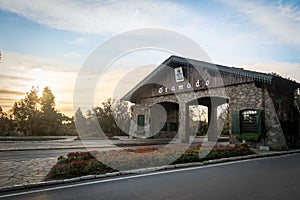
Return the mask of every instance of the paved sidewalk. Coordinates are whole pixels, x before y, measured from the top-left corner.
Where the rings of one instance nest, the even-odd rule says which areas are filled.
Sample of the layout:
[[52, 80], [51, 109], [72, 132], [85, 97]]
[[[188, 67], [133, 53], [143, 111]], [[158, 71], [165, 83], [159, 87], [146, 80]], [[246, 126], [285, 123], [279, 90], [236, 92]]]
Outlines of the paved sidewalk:
[[[56, 163], [58, 157], [49, 157], [45, 158], [38, 158], [30, 159], [26, 158], [19, 160], [6, 160], [0, 161], [0, 188], [8, 187], [16, 185], [28, 184], [33, 183], [38, 183], [44, 180], [45, 177], [51, 169]], [[55, 141], [0, 141], [0, 151], [9, 154], [13, 151], [43, 150], [66, 149], [80, 149], [91, 148], [88, 150], [101, 148], [101, 150], [105, 150], [115, 148], [115, 145], [110, 144], [105, 140], [86, 140], [84, 146], [81, 141], [77, 140], [63, 140]], [[128, 140], [116, 140], [111, 142], [116, 143], [121, 143], [132, 144], [141, 143], [146, 140], [126, 139]], [[66, 153], [62, 153], [62, 155]]]
[[83, 142], [79, 140], [72, 140], [40, 141], [0, 141], [0, 151], [12, 151], [19, 150], [17, 151], [30, 150], [40, 150], [61, 149], [67, 149], [94, 148], [98, 148], [115, 147], [116, 144], [133, 144], [149, 142], [154, 143], [169, 142], [169, 140], [161, 140], [133, 139], [111, 140], [89, 139], [91, 140], [84, 140], [84, 142]]
[[16, 185], [26, 184], [33, 183], [37, 183], [43, 181], [45, 177], [51, 169], [55, 164], [58, 158], [54, 157], [49, 157], [51, 158], [40, 158], [28, 160], [18, 161], [6, 161], [0, 162], [0, 188], [2, 187], [6, 187]]

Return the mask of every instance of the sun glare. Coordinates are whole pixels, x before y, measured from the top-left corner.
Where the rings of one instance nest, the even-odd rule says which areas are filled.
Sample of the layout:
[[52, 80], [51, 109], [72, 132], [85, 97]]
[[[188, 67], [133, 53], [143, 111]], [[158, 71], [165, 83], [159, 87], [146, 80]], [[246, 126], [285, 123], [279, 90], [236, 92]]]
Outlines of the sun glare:
[[75, 77], [74, 78], [74, 74], [66, 73], [59, 71], [56, 72], [39, 68], [35, 68], [26, 71], [22, 76], [27, 78], [29, 80], [21, 82], [24, 93], [30, 91], [33, 87], [38, 89], [38, 95], [40, 98], [45, 87], [49, 87], [54, 95], [55, 97], [56, 109], [63, 112], [68, 115], [72, 116], [72, 95]]
[[38, 89], [38, 96], [42, 96], [42, 92], [45, 87], [49, 87], [52, 91], [52, 92], [57, 91], [57, 86], [56, 82], [57, 82], [54, 78], [52, 74], [39, 68], [35, 68], [35, 69], [28, 71], [27, 77], [28, 75], [28, 77], [33, 80], [27, 83], [27, 88], [32, 89], [30, 88], [34, 87]]

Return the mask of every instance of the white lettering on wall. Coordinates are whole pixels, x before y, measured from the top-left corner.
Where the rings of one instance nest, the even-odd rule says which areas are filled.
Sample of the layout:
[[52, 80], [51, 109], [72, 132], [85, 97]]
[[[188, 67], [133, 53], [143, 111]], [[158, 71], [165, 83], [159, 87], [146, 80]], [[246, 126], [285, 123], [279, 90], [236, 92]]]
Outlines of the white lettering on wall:
[[205, 85], [208, 86], [209, 86], [209, 80], [206, 80]]
[[200, 87], [200, 80], [197, 80], [196, 85], [196, 87]]
[[160, 95], [163, 91], [163, 87], [160, 87], [158, 92], [159, 92]]
[[[210, 82], [209, 80], [204, 81], [202, 80], [198, 80], [194, 83], [194, 87], [199, 88], [204, 88], [209, 86]], [[191, 83], [187, 83], [186, 85], [183, 84], [179, 85], [177, 90], [180, 91], [184, 90], [185, 89], [192, 89], [192, 85]], [[158, 93], [160, 94], [164, 93], [168, 93], [170, 88], [166, 87], [161, 87], [158, 89]], [[176, 88], [177, 86], [172, 86], [171, 89], [172, 92], [176, 92]]]

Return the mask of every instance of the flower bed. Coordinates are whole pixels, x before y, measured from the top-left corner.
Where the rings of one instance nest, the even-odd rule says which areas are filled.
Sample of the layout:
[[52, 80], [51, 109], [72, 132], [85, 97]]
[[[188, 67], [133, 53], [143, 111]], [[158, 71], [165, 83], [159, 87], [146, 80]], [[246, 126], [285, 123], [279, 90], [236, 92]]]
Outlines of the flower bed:
[[100, 152], [95, 151], [89, 152], [77, 152], [69, 153], [66, 157], [60, 156], [57, 163], [47, 175], [46, 180], [57, 179], [71, 178], [80, 176], [94, 174], [92, 175], [114, 172], [120, 170], [125, 170], [166, 165], [171, 164], [179, 164], [193, 162], [201, 162], [207, 160], [254, 154], [254, 152], [246, 146], [241, 146], [229, 147], [215, 147], [211, 148], [191, 147], [185, 149], [182, 147], [176, 147], [160, 148], [150, 147], [134, 149], [126, 149], [125, 151], [119, 150], [104, 151]]

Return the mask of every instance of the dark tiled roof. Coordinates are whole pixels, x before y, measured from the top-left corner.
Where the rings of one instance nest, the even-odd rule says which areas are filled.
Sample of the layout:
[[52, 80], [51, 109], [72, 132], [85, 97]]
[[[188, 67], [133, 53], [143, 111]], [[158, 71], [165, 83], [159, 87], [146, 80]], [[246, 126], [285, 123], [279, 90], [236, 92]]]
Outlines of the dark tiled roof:
[[200, 68], [204, 68], [221, 72], [231, 74], [242, 77], [245, 77], [251, 80], [263, 83], [270, 84], [272, 83], [272, 80], [280, 80], [280, 82], [288, 83], [289, 84], [293, 85], [293, 87], [300, 87], [300, 84], [294, 81], [290, 80], [280, 77], [269, 74], [254, 71], [246, 70], [242, 68], [230, 67], [225, 66], [197, 60], [172, 55], [166, 60], [161, 64], [144, 79], [140, 82], [125, 95], [122, 99], [128, 99], [129, 96], [134, 93], [134, 91], [140, 87], [145, 83], [146, 83], [156, 76], [165, 66], [171, 63], [177, 63], [185, 65], [190, 65], [196, 68], [198, 67]]
[[180, 57], [176, 56], [171, 56], [170, 58], [165, 61], [171, 62], [175, 62], [185, 64], [190, 64], [194, 66], [195, 67], [202, 67], [207, 68], [213, 70], [218, 70], [219, 72], [223, 72], [232, 74], [240, 76], [243, 76], [251, 78], [256, 81], [267, 83], [271, 83], [273, 76], [269, 74], [262, 73], [253, 71], [245, 70], [241, 68], [229, 67], [224, 66], [196, 60], [185, 58]]

